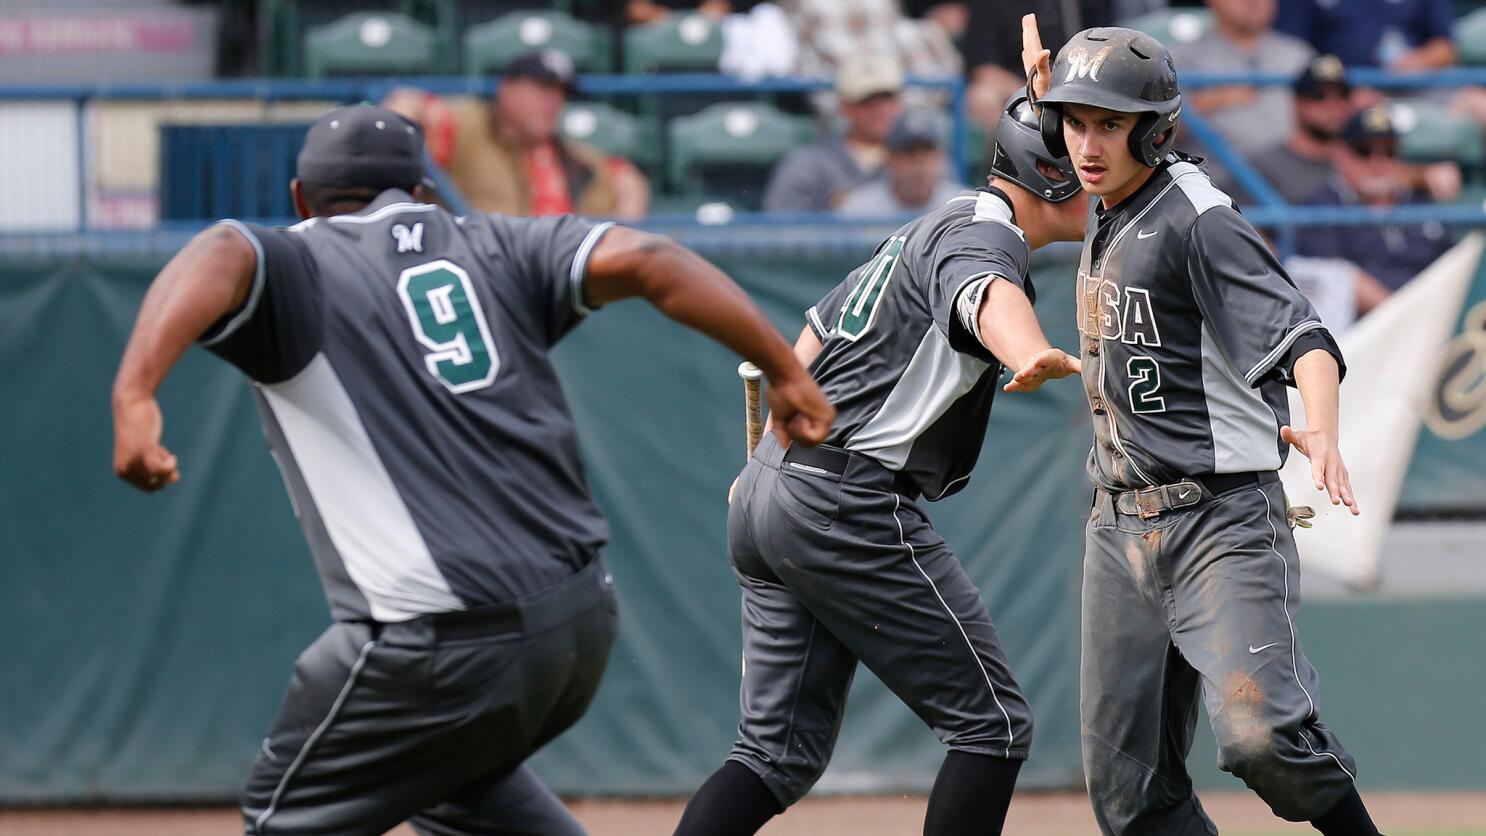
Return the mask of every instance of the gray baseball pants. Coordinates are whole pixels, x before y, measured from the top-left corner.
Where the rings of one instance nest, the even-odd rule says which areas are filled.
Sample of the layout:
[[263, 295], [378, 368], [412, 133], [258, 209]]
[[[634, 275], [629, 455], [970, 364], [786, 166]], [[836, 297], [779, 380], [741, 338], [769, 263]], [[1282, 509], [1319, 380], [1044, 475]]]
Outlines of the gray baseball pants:
[[790, 466], [773, 437], [766, 435], [740, 478], [729, 510], [729, 554], [742, 590], [743, 668], [739, 735], [729, 757], [756, 772], [784, 807], [804, 796], [826, 768], [842, 723], [847, 694], [859, 660], [864, 663], [951, 749], [1017, 760], [1026, 759], [1032, 736], [1032, 714], [1015, 681], [980, 593], [915, 501], [890, 489], [895, 475], [870, 458], [852, 453], [844, 474]]
[[301, 655], [279, 711], [251, 769], [241, 804], [248, 836], [382, 834], [408, 819], [423, 836], [581, 836], [583, 829], [522, 761], [581, 718], [597, 690], [617, 627], [617, 614], [610, 577], [598, 559], [556, 587], [510, 604], [380, 625], [337, 621]]
[[1272, 472], [1256, 482], [1148, 520], [1118, 512], [1109, 496], [1098, 491], [1087, 527], [1082, 606], [1081, 714], [1084, 774], [1098, 823], [1104, 834], [1217, 834], [1198, 801], [1184, 763], [1192, 743], [1200, 697], [1205, 703], [1218, 744], [1220, 768], [1237, 776], [1283, 819], [1306, 822], [1328, 811], [1353, 787], [1355, 764], [1332, 732], [1319, 722], [1318, 676], [1301, 649], [1295, 623], [1299, 602], [1299, 562], [1294, 539], [1286, 523], [1284, 493]]

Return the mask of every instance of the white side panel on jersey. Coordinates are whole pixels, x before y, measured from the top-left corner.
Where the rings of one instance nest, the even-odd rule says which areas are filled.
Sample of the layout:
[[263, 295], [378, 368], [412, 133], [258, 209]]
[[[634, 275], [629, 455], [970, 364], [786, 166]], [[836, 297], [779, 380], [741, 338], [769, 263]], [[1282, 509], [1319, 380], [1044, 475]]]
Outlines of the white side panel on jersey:
[[1199, 216], [1209, 209], [1219, 206], [1233, 206], [1233, 201], [1229, 196], [1213, 184], [1208, 176], [1194, 164], [1187, 162], [1180, 162], [1170, 166], [1169, 170], [1174, 182], [1182, 191], [1191, 203]]
[[318, 353], [305, 369], [289, 381], [260, 387], [287, 441], [295, 461], [348, 575], [368, 601], [373, 619], [395, 623], [428, 613], [465, 609], [437, 567], [408, 510], [377, 453], [346, 390], [325, 355]]
[[1214, 448], [1214, 472], [1221, 473], [1273, 470], [1279, 468], [1281, 462], [1278, 450], [1278, 420], [1273, 410], [1263, 400], [1258, 390], [1251, 387], [1229, 364], [1221, 352], [1208, 327], [1203, 324], [1201, 347], [1202, 379]]
[[891, 470], [899, 470], [903, 467], [918, 436], [944, 414], [956, 400], [971, 390], [989, 364], [955, 351], [939, 328], [931, 325], [899, 380], [878, 411], [845, 445], [847, 449], [869, 455]]
[[989, 192], [979, 192], [976, 198], [976, 204], [973, 222], [990, 222], [999, 223], [1011, 229], [1025, 242], [1025, 232], [1013, 222], [1013, 209], [996, 195]]

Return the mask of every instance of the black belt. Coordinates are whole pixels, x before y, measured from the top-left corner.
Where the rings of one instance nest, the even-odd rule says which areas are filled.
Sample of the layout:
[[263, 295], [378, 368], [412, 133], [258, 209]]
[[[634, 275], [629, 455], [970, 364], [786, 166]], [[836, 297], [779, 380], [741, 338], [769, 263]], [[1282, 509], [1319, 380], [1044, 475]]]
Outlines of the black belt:
[[[813, 447], [793, 443], [783, 454], [782, 463], [802, 466], [821, 475], [857, 482], [892, 491], [916, 500], [921, 491], [915, 481], [902, 471], [893, 471], [867, 456], [824, 444]], [[848, 474], [855, 476], [867, 475], [869, 479], [849, 478]]]
[[1194, 505], [1206, 499], [1245, 487], [1255, 487], [1264, 483], [1265, 477], [1276, 478], [1272, 472], [1251, 472], [1229, 474], [1209, 474], [1198, 477], [1191, 477], [1171, 483], [1118, 492], [1100, 491], [1110, 496], [1118, 512], [1147, 519], [1157, 518], [1164, 513]]

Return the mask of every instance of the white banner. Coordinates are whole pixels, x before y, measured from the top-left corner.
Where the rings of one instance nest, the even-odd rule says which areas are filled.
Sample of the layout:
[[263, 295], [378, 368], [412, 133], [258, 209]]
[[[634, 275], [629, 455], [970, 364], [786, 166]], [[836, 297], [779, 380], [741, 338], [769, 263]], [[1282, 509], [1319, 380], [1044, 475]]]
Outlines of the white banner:
[[[1483, 234], [1474, 232], [1338, 338], [1348, 370], [1340, 391], [1340, 450], [1347, 465], [1361, 514], [1355, 518], [1343, 507], [1335, 507], [1314, 488], [1309, 462], [1294, 449], [1280, 475], [1291, 503], [1316, 508], [1315, 528], [1297, 531], [1298, 548], [1306, 569], [1324, 573], [1356, 589], [1374, 588], [1378, 581], [1383, 537], [1388, 530], [1413, 452], [1441, 351], [1454, 332], [1483, 252]], [[1297, 391], [1290, 390], [1291, 421], [1296, 428], [1306, 427], [1303, 405]]]

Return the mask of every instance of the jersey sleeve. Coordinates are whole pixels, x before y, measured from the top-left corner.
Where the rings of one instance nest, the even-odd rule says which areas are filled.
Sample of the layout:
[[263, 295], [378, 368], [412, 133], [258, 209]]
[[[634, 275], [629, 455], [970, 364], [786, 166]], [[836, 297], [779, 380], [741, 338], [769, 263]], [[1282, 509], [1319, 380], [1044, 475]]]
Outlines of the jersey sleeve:
[[819, 340], [823, 343], [834, 333], [843, 305], [859, 277], [860, 270], [854, 270], [819, 301], [806, 311], [806, 321]]
[[592, 310], [586, 299], [585, 286], [589, 256], [605, 232], [616, 224], [609, 222], [595, 222], [572, 215], [532, 218], [491, 215], [490, 220], [498, 229], [499, 237], [509, 249], [508, 255], [516, 270], [520, 283], [529, 290], [533, 312], [544, 325], [549, 345], [554, 344], [579, 323]]
[[1317, 347], [1332, 353], [1344, 375], [1345, 367], [1339, 347], [1323, 325], [1315, 309], [1294, 284], [1267, 245], [1249, 223], [1230, 207], [1217, 207], [1201, 214], [1195, 222], [1186, 243], [1186, 258], [1194, 295], [1206, 327], [1230, 366], [1255, 388], [1273, 376], [1293, 385], [1293, 364], [1305, 353]]
[[252, 287], [242, 307], [223, 316], [198, 339], [205, 348], [242, 370], [252, 380], [268, 384], [288, 380], [304, 368], [321, 348], [323, 330], [320, 287], [312, 256], [296, 233], [229, 220], [221, 222], [246, 238], [255, 251], [256, 265]]
[[998, 221], [965, 219], [949, 230], [940, 238], [930, 256], [932, 267], [928, 289], [928, 296], [934, 320], [955, 350], [991, 363], [996, 360], [978, 339], [976, 322], [981, 298], [990, 280], [1001, 279], [1010, 282], [1023, 290], [1031, 300], [1036, 295], [1027, 276], [1030, 251], [1025, 241], [1014, 227]]

